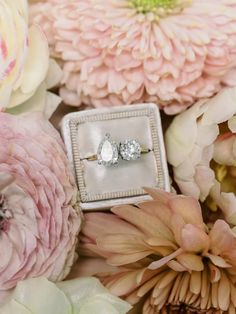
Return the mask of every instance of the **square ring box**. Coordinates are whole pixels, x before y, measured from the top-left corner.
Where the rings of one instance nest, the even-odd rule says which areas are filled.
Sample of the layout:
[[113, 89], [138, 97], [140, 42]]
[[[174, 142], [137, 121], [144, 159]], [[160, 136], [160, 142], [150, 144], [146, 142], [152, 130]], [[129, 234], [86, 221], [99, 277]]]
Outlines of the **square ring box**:
[[[155, 187], [169, 191], [170, 189], [168, 171], [159, 110], [155, 104], [149, 103], [117, 107], [93, 109], [79, 112], [71, 113], [65, 116], [62, 121], [61, 129], [68, 155], [74, 170], [78, 188], [80, 205], [83, 211], [92, 210], [101, 210], [108, 209], [116, 205], [129, 204], [133, 204], [150, 199], [142, 187]], [[117, 164], [108, 166], [98, 163], [97, 157], [99, 148], [104, 142], [105, 135], [110, 133], [110, 138], [117, 143], [118, 152], [120, 143], [126, 140], [137, 140], [145, 153], [141, 153], [140, 157], [136, 160], [124, 160], [119, 157]]]

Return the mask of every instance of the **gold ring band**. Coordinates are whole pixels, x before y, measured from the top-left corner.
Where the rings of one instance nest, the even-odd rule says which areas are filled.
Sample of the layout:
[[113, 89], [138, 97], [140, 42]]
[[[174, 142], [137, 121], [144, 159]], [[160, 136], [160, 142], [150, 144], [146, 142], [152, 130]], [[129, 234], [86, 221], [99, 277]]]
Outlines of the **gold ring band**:
[[[98, 156], [99, 155], [95, 154], [93, 155], [92, 155], [88, 157], [82, 158], [81, 160], [95, 161], [98, 160]], [[141, 148], [141, 154], [146, 154], [152, 151], [151, 149], [145, 148]]]

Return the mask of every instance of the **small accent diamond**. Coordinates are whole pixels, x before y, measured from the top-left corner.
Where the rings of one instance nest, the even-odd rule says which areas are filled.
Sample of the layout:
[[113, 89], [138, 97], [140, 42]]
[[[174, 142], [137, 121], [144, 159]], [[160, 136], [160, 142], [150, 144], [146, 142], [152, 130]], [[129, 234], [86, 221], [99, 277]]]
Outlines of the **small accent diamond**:
[[120, 143], [120, 154], [122, 158], [122, 159], [127, 160], [136, 160], [140, 158], [141, 156], [141, 147], [137, 140], [126, 140]]

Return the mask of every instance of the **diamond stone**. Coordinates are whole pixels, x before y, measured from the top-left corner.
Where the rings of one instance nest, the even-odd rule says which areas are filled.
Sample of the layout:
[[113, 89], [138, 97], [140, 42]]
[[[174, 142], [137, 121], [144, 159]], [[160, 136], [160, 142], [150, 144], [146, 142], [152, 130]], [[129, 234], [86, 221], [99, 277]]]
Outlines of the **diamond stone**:
[[122, 159], [127, 160], [136, 160], [141, 157], [141, 147], [137, 140], [126, 140], [120, 143], [120, 154], [122, 158]]
[[97, 152], [98, 162], [100, 165], [109, 166], [113, 165], [118, 163], [119, 154], [118, 152], [118, 148], [116, 142], [110, 139], [110, 134], [106, 134], [105, 136], [100, 143]]

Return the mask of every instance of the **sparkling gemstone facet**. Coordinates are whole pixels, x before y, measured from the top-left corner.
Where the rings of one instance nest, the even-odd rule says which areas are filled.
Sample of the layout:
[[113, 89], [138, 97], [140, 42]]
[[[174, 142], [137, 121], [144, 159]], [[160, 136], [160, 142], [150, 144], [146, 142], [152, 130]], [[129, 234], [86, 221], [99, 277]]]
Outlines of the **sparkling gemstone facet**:
[[125, 141], [120, 143], [120, 154], [122, 158], [122, 159], [127, 160], [136, 160], [141, 157], [141, 147], [139, 143], [135, 140], [125, 140]]
[[109, 134], [106, 134], [105, 136], [99, 145], [97, 154], [98, 158], [98, 163], [106, 166], [110, 166], [116, 164], [118, 161], [119, 156], [118, 152], [118, 148], [116, 142], [111, 140]]

